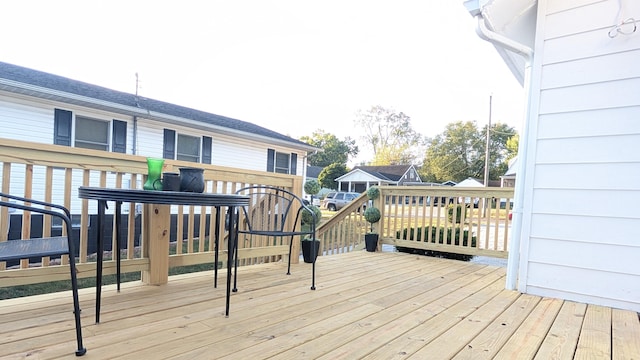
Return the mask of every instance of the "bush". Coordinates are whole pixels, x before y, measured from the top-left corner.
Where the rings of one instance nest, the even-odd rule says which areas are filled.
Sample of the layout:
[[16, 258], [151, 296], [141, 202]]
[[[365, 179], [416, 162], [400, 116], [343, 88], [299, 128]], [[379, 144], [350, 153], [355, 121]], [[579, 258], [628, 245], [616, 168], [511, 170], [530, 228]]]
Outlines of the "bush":
[[466, 210], [467, 208], [468, 207], [464, 204], [458, 204], [456, 205], [452, 204], [447, 206], [447, 210], [448, 218], [450, 222], [453, 222], [453, 218], [454, 208], [456, 212], [456, 219], [455, 223], [460, 223], [461, 221], [463, 208], [465, 211], [465, 219], [468, 215]]
[[[302, 225], [311, 224], [312, 220], [312, 215], [310, 211], [305, 208], [302, 211], [301, 217], [301, 221]], [[314, 205], [309, 205], [308, 208], [312, 210], [315, 214], [316, 224], [317, 225], [322, 217], [322, 213], [319, 207]]]
[[[428, 226], [423, 228], [406, 228], [401, 231], [396, 231], [396, 239], [413, 240], [422, 239], [423, 242], [428, 242], [428, 233], [431, 232], [431, 243], [444, 244], [445, 233], [447, 240], [446, 244], [460, 246], [461, 229], [457, 228], [433, 227]], [[472, 259], [473, 255], [460, 254], [436, 251], [432, 250], [417, 249], [401, 247], [397, 247], [397, 251], [429, 256], [438, 257], [468, 261]], [[476, 236], [470, 236], [468, 229], [462, 232], [462, 246], [468, 246], [469, 237], [471, 239], [471, 247], [476, 247]]]

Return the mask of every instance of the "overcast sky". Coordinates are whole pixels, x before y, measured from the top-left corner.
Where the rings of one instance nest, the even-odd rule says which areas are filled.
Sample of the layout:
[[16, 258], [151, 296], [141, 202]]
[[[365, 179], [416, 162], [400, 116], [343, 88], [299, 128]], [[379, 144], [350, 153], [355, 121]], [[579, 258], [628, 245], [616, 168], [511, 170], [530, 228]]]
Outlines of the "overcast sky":
[[483, 127], [489, 119], [489, 95], [493, 96], [492, 121], [506, 123], [520, 131], [524, 108], [524, 92], [492, 46], [475, 35], [475, 21], [466, 11], [461, 0], [344, 0], [306, 1], [302, 0], [152, 1], [143, 0], [77, 1], [64, 0], [46, 1], [21, 0], [3, 3], [0, 25], [0, 60], [131, 93], [136, 91], [136, 72], [140, 80], [140, 95], [251, 122], [296, 138], [322, 129], [341, 138], [349, 136], [361, 142], [353, 121], [356, 112], [377, 105], [401, 111], [410, 116], [414, 130], [430, 137], [442, 132], [449, 122], [474, 120]]

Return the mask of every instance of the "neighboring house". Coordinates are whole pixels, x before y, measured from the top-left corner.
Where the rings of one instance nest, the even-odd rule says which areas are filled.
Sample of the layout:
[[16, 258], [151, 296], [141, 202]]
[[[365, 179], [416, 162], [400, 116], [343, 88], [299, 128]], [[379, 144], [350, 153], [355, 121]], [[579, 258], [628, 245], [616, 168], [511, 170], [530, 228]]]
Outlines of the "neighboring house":
[[263, 171], [300, 175], [306, 167], [306, 153], [317, 149], [305, 143], [251, 123], [118, 91], [47, 73], [0, 62], [0, 121], [2, 125], [1, 137], [12, 139], [170, 159]]
[[317, 182], [320, 173], [324, 168], [320, 166], [307, 165], [307, 169], [306, 176], [306, 180], [316, 180]]
[[376, 185], [395, 185], [393, 186], [423, 184], [414, 165], [389, 165], [387, 166], [356, 166], [348, 173], [336, 179], [338, 183], [338, 189], [342, 191], [357, 192], [362, 193], [371, 186]]
[[503, 176], [500, 176], [501, 182], [501, 187], [515, 187], [516, 176], [518, 165], [519, 167], [518, 157], [516, 156], [510, 160], [508, 165], [508, 169]]
[[[485, 186], [483, 181], [484, 180], [470, 177], [456, 184], [455, 183], [451, 186], [458, 187], [483, 187]], [[500, 187], [500, 181], [498, 180], [489, 180], [488, 187]]]
[[507, 273], [507, 287], [526, 293], [640, 311], [640, 214], [637, 206], [640, 202], [640, 95], [640, 29], [635, 19], [640, 19], [640, 1], [630, 0], [537, 0], [505, 0], [483, 1], [476, 0], [463, 3], [478, 22], [478, 32], [482, 38], [492, 42], [515, 76], [525, 87], [527, 111], [520, 139], [513, 219]]
[[472, 178], [468, 178], [452, 186], [457, 187], [484, 187], [484, 184], [480, 180]]

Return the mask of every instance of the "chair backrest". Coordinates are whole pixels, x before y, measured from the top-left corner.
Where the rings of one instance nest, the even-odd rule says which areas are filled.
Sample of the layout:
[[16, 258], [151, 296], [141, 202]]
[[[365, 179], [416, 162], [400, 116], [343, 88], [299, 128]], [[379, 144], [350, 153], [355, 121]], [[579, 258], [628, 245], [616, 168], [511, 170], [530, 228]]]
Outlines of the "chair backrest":
[[[314, 234], [316, 222], [315, 214], [311, 208], [304, 204], [303, 200], [294, 194], [286, 190], [280, 188], [267, 186], [250, 186], [237, 191], [236, 194], [246, 195], [250, 197], [249, 205], [242, 208], [244, 218], [241, 219], [241, 225], [246, 224], [246, 229], [241, 229], [238, 231], [250, 233], [270, 235], [281, 234], [285, 235], [294, 233], [299, 234]], [[308, 211], [313, 216], [308, 216], [311, 222], [308, 230], [295, 229], [300, 222], [303, 211]]]

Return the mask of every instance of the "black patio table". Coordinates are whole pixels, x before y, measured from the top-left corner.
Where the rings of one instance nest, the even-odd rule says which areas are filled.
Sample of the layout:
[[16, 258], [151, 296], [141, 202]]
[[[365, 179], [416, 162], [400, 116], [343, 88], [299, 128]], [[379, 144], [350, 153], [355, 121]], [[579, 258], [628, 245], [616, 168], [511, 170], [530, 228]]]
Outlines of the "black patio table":
[[[221, 194], [146, 190], [93, 187], [81, 186], [78, 190], [78, 197], [84, 199], [98, 200], [98, 212], [97, 225], [98, 229], [97, 242], [96, 304], [96, 323], [99, 323], [100, 315], [103, 257], [105, 214], [107, 206], [107, 201], [115, 201], [115, 227], [117, 248], [114, 252], [116, 257], [116, 268], [117, 288], [120, 292], [120, 252], [121, 248], [120, 233], [120, 226], [121, 206], [123, 202], [151, 204], [155, 206], [160, 205], [184, 205], [211, 206], [216, 208], [214, 282], [214, 287], [217, 287], [218, 250], [220, 237], [221, 207], [227, 207], [229, 214], [235, 214], [235, 207], [248, 205], [250, 197], [231, 194]], [[237, 230], [235, 222], [235, 216], [229, 216], [229, 233], [227, 267], [226, 311], [224, 315], [229, 316], [229, 311], [231, 284], [231, 268], [234, 261], [235, 248], [237, 244]], [[149, 218], [151, 223], [153, 216], [164, 212], [155, 207]], [[168, 269], [168, 251], [164, 256], [167, 262], [159, 267]], [[164, 230], [159, 233], [166, 237], [168, 248], [168, 230]], [[166, 218], [160, 226], [170, 226]], [[158, 240], [150, 238], [149, 245]], [[151, 236], [147, 232], [144, 236]], [[150, 225], [150, 229], [155, 227]]]

